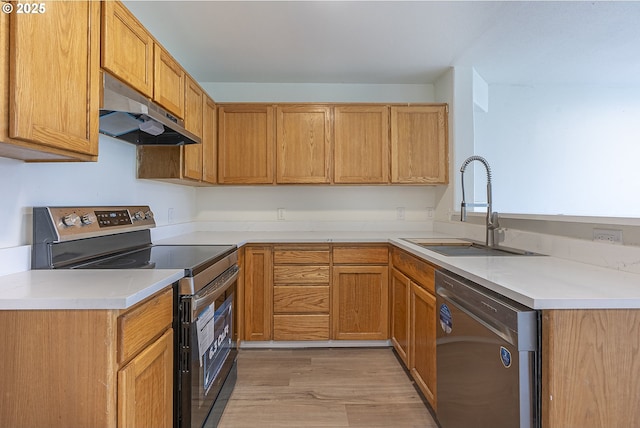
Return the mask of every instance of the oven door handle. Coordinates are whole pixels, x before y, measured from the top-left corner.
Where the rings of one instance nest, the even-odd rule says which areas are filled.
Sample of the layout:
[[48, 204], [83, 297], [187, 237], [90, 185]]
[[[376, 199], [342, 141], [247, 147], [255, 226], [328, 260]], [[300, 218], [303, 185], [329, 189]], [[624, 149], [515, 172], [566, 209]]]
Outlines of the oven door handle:
[[239, 266], [234, 265], [222, 274], [206, 287], [199, 293], [193, 296], [192, 309], [192, 319], [195, 319], [202, 309], [210, 305], [232, 285], [237, 280], [239, 273]]

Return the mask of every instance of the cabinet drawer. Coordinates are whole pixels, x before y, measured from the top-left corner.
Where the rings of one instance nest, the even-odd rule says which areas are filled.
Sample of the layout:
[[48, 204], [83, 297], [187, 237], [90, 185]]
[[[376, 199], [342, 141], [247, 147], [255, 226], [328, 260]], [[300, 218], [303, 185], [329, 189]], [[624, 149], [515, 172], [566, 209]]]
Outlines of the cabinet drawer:
[[432, 294], [435, 294], [435, 285], [434, 283], [435, 269], [432, 265], [413, 256], [403, 251], [394, 248], [392, 252], [392, 262], [394, 267], [412, 279]]
[[333, 248], [333, 258], [334, 264], [387, 264], [389, 259], [388, 248], [387, 246], [377, 246], [373, 247], [363, 246], [342, 246]]
[[329, 313], [329, 286], [274, 286], [274, 313]]
[[274, 340], [329, 340], [329, 315], [274, 315], [273, 326], [274, 324]]
[[128, 360], [135, 355], [155, 338], [159, 336], [166, 329], [171, 326], [173, 318], [173, 290], [169, 289], [148, 301], [125, 313], [118, 318], [118, 362], [121, 363]]
[[274, 264], [328, 264], [330, 260], [330, 252], [328, 247], [324, 248], [305, 249], [276, 247], [274, 251]]
[[281, 266], [274, 266], [274, 284], [308, 284], [312, 283], [329, 284], [330, 270], [329, 266], [301, 266], [283, 265]]

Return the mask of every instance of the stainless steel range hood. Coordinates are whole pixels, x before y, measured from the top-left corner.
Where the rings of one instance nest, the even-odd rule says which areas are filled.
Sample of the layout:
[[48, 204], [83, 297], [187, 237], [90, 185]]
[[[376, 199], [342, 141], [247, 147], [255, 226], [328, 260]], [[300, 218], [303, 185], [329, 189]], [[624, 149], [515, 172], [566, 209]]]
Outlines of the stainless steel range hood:
[[201, 143], [201, 139], [185, 129], [183, 120], [177, 118], [161, 107], [107, 73], [103, 73], [103, 91], [102, 104], [100, 108], [100, 122], [99, 129], [100, 133], [138, 145], [158, 145], [169, 146]]

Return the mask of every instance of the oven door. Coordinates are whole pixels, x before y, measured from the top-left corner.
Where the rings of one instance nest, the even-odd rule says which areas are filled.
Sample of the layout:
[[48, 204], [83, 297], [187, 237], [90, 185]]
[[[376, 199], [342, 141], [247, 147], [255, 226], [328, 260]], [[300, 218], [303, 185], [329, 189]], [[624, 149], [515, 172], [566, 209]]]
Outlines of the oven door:
[[233, 367], [237, 353], [234, 340], [234, 317], [238, 267], [234, 265], [196, 294], [191, 296], [181, 296], [181, 333], [179, 343], [179, 371], [180, 381], [179, 402], [180, 428], [202, 428], [222, 389], [225, 381]]

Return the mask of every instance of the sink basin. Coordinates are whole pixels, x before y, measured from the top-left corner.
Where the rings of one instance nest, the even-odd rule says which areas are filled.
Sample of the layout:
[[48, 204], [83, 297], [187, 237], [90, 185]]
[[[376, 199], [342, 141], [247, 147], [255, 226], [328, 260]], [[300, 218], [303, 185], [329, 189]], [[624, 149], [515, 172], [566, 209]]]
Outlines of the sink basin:
[[528, 251], [504, 247], [489, 247], [483, 244], [476, 242], [457, 239], [449, 240], [418, 239], [402, 238], [406, 241], [446, 256], [458, 257], [477, 256], [485, 257], [502, 256], [539, 256], [540, 254]]

